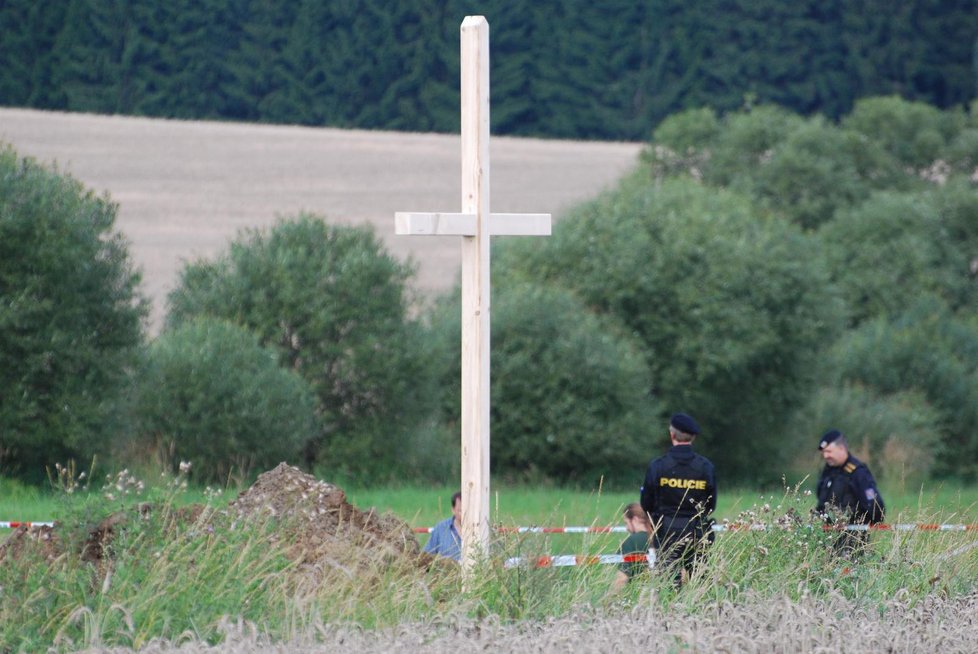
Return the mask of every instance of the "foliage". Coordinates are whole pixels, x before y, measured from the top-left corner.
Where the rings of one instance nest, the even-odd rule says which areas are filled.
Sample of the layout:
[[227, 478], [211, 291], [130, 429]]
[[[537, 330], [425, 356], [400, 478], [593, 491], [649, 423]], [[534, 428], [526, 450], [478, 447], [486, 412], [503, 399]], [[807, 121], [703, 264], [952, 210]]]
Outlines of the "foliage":
[[[795, 432], [815, 432], [820, 411], [840, 412], [851, 403], [850, 431], [877, 430], [883, 408], [894, 418], [917, 424], [915, 417], [936, 415], [928, 438], [915, 440], [928, 456], [889, 449], [893, 459], [917, 456], [910, 478], [929, 470], [942, 474], [973, 474], [965, 460], [942, 456], [975, 439], [973, 380], [970, 342], [977, 337], [971, 314], [978, 300], [978, 237], [978, 197], [974, 184], [976, 142], [971, 124], [960, 111], [941, 112], [931, 107], [893, 97], [866, 99], [837, 127], [818, 119], [800, 119], [779, 109], [757, 107], [724, 116], [714, 129], [708, 112], [687, 112], [664, 124], [643, 156], [654, 184], [676, 177], [689, 177], [706, 185], [731, 187], [747, 194], [757, 214], [787, 218], [812, 232], [814, 246], [823, 252], [832, 283], [823, 290], [845, 304], [849, 326], [859, 330], [845, 334], [831, 356], [818, 358], [823, 386], [791, 423]], [[676, 126], [688, 125], [696, 141], [684, 141]], [[874, 455], [883, 457], [886, 447], [879, 444]], [[942, 447], [929, 447], [938, 439]]]
[[142, 321], [147, 314], [146, 302], [138, 293], [139, 274], [133, 270], [125, 240], [114, 228], [117, 207], [105, 197], [97, 197], [72, 178], [19, 157], [9, 146], [0, 149], [0, 358], [0, 470], [36, 480], [43, 478], [45, 464], [73, 458], [85, 461], [105, 450], [117, 424], [118, 397], [133, 355], [142, 338]]
[[[826, 255], [831, 263], [832, 276], [846, 301], [852, 323], [857, 324], [876, 316], [896, 314], [904, 310], [909, 299], [931, 294], [942, 297], [951, 307], [975, 306], [978, 296], [978, 286], [969, 268], [969, 253], [959, 229], [952, 233], [933, 194], [877, 193], [858, 206], [842, 212], [820, 230], [818, 235], [825, 246]], [[973, 192], [957, 195], [956, 202], [975, 196]], [[941, 191], [934, 191], [939, 197], [945, 194]]]
[[691, 150], [704, 150], [718, 138], [721, 132], [721, 123], [715, 111], [709, 108], [699, 108], [686, 110], [669, 116], [662, 121], [654, 130], [652, 139], [654, 143], [660, 144], [680, 153], [687, 152]]
[[[684, 173], [713, 186], [732, 187], [754, 199], [760, 210], [784, 217], [807, 229], [816, 228], [831, 219], [837, 211], [857, 206], [876, 189], [901, 189], [924, 184], [901, 168], [899, 162], [876, 141], [854, 130], [840, 128], [817, 117], [806, 119], [777, 107], [759, 106], [728, 114], [719, 122], [706, 110], [690, 110], [672, 117], [656, 131], [651, 146], [642, 154], [655, 180]], [[680, 136], [679, 128], [691, 132], [692, 136]]]
[[898, 484], [902, 490], [918, 488], [930, 475], [937, 461], [946, 455], [941, 430], [937, 427], [942, 421], [940, 412], [927, 400], [922, 391], [914, 389], [884, 394], [856, 383], [844, 383], [838, 386], [825, 386], [811, 394], [809, 401], [794, 415], [785, 431], [784, 448], [797, 452], [794, 475], [814, 475], [813, 461], [816, 441], [827, 429], [838, 428], [846, 434], [854, 455], [869, 464], [875, 477], [882, 487], [894, 487]]
[[877, 318], [848, 333], [833, 346], [826, 362], [828, 383], [860, 383], [882, 394], [892, 394], [908, 391], [920, 392], [939, 414], [939, 419], [931, 424], [932, 431], [941, 436], [947, 456], [937, 458], [934, 468], [937, 473], [961, 475], [970, 481], [978, 475], [978, 350], [978, 326], [973, 318], [955, 318], [939, 300], [924, 297], [920, 299], [903, 313], [890, 319]]
[[903, 186], [903, 177], [897, 167], [876, 142], [849, 131], [839, 129], [816, 118], [793, 130], [770, 152], [760, 166], [743, 169], [745, 184], [761, 205], [807, 229], [816, 228], [832, 218], [836, 212], [858, 205], [868, 197], [873, 189]]
[[903, 165], [919, 171], [941, 157], [953, 138], [965, 127], [965, 115], [959, 111], [943, 111], [924, 103], [907, 101], [895, 96], [869, 98], [858, 101], [842, 122], [844, 127], [860, 133], [892, 154]]
[[935, 204], [941, 219], [941, 235], [956, 251], [952, 257], [963, 267], [956, 270], [962, 276], [967, 276], [970, 281], [970, 289], [969, 294], [973, 294], [978, 284], [978, 194], [970, 181], [956, 176], [946, 184], [934, 190], [930, 198]]
[[[491, 463], [493, 471], [504, 479], [554, 479], [562, 483], [597, 483], [601, 476], [616, 483], [634, 483], [641, 477], [642, 462], [649, 457], [647, 434], [648, 422], [660, 412], [655, 399], [648, 396], [649, 373], [637, 344], [610, 317], [595, 315], [569, 292], [502, 277], [494, 289], [491, 353], [492, 406], [491, 411]], [[444, 355], [439, 357], [443, 367], [440, 377], [443, 390], [442, 418], [458, 432], [460, 399], [460, 309], [457, 301], [444, 303], [432, 320]]]
[[275, 352], [260, 345], [257, 336], [238, 326], [214, 318], [200, 317], [161, 334], [149, 347], [136, 379], [137, 387], [133, 407], [138, 436], [129, 443], [133, 457], [150, 453], [171, 467], [182, 461], [192, 462], [198, 480], [224, 482], [231, 475], [247, 478], [253, 470], [267, 470], [282, 461], [296, 463], [306, 443], [315, 437], [314, 398], [306, 382], [296, 372], [280, 367]]
[[652, 186], [637, 175], [614, 191], [580, 207], [557, 224], [554, 235], [541, 247], [515, 245], [500, 248], [500, 268], [518, 270], [526, 278], [571, 289], [591, 309], [620, 321], [639, 340], [650, 374], [646, 382], [647, 391], [661, 403], [660, 421], [673, 411], [691, 412], [703, 427], [702, 448], [727, 479], [758, 475], [755, 452], [767, 448], [765, 471], [776, 478], [780, 426], [811, 386], [817, 352], [839, 333], [842, 306], [833, 295], [826, 268], [812, 239], [787, 223], [757, 216], [744, 196], [706, 188], [688, 180], [670, 180]]
[[805, 124], [805, 120], [800, 116], [784, 108], [768, 105], [763, 105], [728, 114], [725, 118], [721, 129], [717, 131], [715, 141], [709, 144], [709, 163], [704, 172], [704, 181], [715, 186], [733, 186], [743, 189], [750, 187], [743, 180], [749, 180], [758, 167], [770, 159], [772, 150]]
[[183, 268], [180, 285], [169, 297], [168, 325], [176, 326], [195, 316], [209, 315], [235, 322], [255, 332], [263, 345], [275, 349], [282, 365], [298, 373], [310, 384], [317, 399], [319, 436], [306, 451], [306, 465], [321, 464], [334, 472], [392, 474], [400, 455], [390, 444], [419, 426], [428, 414], [428, 365], [419, 325], [407, 317], [409, 299], [404, 287], [414, 270], [386, 253], [374, 233], [366, 228], [329, 225], [314, 215], [302, 214], [291, 220], [281, 220], [267, 233], [248, 231], [232, 244], [229, 251], [213, 261], [198, 261]]
[[[488, 0], [477, 7], [492, 25], [493, 131], [501, 134], [604, 139], [644, 139], [661, 120], [683, 109], [708, 106], [723, 114], [759, 104], [776, 104], [803, 115], [821, 114], [833, 120], [848, 113], [860, 98], [892, 94], [942, 108], [964, 105], [976, 96], [974, 46], [978, 23], [974, 0], [926, 0], [898, 5], [880, 0], [858, 3], [764, 0], [689, 3], [678, 0], [540, 3], [527, 0]], [[0, 28], [7, 37], [0, 45], [0, 105], [201, 119], [206, 118], [419, 131], [456, 131], [458, 123], [458, 27], [473, 6], [460, 0], [329, 2], [307, 0], [275, 5], [255, 0], [94, 1], [46, 2], [8, 0], [0, 6]], [[906, 142], [911, 149], [934, 146], [933, 133], [924, 130]], [[883, 119], [876, 129], [891, 129]]]

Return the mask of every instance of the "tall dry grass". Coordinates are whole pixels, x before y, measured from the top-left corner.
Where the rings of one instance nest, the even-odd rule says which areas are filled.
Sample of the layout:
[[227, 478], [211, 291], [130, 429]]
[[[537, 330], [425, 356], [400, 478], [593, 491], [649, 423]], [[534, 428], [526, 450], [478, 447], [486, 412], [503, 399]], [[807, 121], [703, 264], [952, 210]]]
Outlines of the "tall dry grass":
[[[646, 652], [650, 654], [681, 652], [883, 652], [956, 654], [974, 651], [978, 628], [974, 616], [978, 610], [978, 595], [957, 598], [929, 597], [916, 602], [903, 595], [876, 606], [868, 606], [835, 594], [824, 597], [794, 600], [783, 597], [751, 597], [742, 602], [710, 605], [695, 613], [643, 606], [615, 612], [599, 611], [586, 607], [546, 621], [507, 623], [493, 616], [480, 619], [455, 613], [377, 630], [365, 630], [352, 625], [320, 623], [286, 643], [270, 637], [251, 623], [226, 619], [219, 627], [224, 640], [218, 646], [192, 639], [177, 643], [155, 640], [139, 651], [146, 654], [223, 652], [283, 654], [288, 653], [339, 652], [385, 653], [397, 650], [428, 654], [456, 654], [492, 652], [571, 652], [578, 654], [617, 652]], [[98, 651], [129, 652], [129, 648], [112, 648]]]
[[[554, 553], [547, 536], [504, 534], [492, 545], [492, 557], [479, 568], [475, 583], [463, 587], [457, 566], [446, 561], [423, 567], [410, 558], [380, 560], [365, 567], [359, 546], [331, 550], [328, 557], [297, 561], [291, 554], [287, 524], [268, 516], [246, 520], [214, 502], [190, 521], [173, 504], [181, 485], [176, 484], [153, 501], [154, 509], [119, 529], [102, 559], [88, 563], [76, 555], [100, 500], [71, 495], [81, 521], [62, 532], [68, 550], [51, 558], [41, 548], [5, 560], [0, 567], [0, 651], [378, 651], [405, 648], [424, 652], [494, 650], [577, 651], [935, 651], [973, 651], [976, 633], [978, 554], [974, 532], [874, 532], [869, 549], [854, 562], [834, 555], [831, 545], [839, 533], [825, 531], [806, 513], [812, 499], [794, 490], [743, 511], [738, 520], [766, 525], [764, 530], [721, 533], [688, 585], [677, 591], [668, 576], [652, 572], [631, 582], [622, 594], [609, 594], [615, 568], [595, 565], [563, 568], [503, 567], [503, 559]], [[618, 538], [596, 535], [584, 548], [612, 552]], [[922, 508], [915, 521], [927, 522], [937, 514]]]

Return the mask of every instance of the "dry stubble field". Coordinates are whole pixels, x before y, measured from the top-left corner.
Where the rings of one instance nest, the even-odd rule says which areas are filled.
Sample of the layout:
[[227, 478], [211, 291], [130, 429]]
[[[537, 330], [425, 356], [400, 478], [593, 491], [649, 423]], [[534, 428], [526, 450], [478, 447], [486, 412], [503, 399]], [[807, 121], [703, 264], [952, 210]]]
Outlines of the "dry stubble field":
[[[393, 232], [395, 211], [458, 211], [460, 207], [460, 141], [459, 136], [212, 122], [179, 121], [0, 108], [0, 142], [10, 143], [20, 155], [58, 166], [98, 193], [107, 192], [119, 206], [117, 226], [130, 240], [133, 259], [144, 273], [144, 291], [153, 301], [150, 330], [157, 333], [164, 313], [166, 293], [174, 287], [182, 262], [220, 253], [241, 228], [267, 227], [278, 218], [309, 210], [339, 224], [372, 223], [390, 251], [401, 258], [412, 256], [419, 264], [417, 287], [425, 292], [447, 289], [455, 282], [460, 256], [457, 237], [396, 237]], [[636, 163], [642, 144], [544, 140], [497, 137], [492, 139], [491, 206], [497, 212], [550, 212], [558, 219], [564, 210], [610, 186]]]

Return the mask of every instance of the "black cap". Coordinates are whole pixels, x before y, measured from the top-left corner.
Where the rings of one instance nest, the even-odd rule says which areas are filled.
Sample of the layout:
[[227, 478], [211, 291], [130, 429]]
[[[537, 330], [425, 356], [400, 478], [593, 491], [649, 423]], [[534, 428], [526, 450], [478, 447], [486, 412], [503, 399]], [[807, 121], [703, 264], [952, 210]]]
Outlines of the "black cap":
[[840, 431], [836, 429], [832, 429], [823, 434], [820, 440], [818, 447], [819, 450], [823, 450], [826, 446], [844, 436]]
[[692, 435], [698, 435], [700, 431], [699, 427], [693, 418], [686, 414], [682, 413], [677, 413], [672, 416], [670, 420], [670, 426], [681, 432]]

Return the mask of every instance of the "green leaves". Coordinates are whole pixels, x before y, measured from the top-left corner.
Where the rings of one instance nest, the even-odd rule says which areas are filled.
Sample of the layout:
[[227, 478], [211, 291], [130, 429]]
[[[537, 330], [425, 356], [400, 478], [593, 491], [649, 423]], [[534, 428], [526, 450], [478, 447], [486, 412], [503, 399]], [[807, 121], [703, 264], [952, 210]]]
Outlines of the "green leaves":
[[659, 421], [675, 410], [693, 413], [704, 429], [702, 448], [713, 456], [726, 475], [744, 475], [755, 468], [752, 451], [795, 407], [812, 376], [815, 352], [832, 341], [841, 328], [842, 306], [832, 294], [825, 265], [811, 239], [787, 223], [755, 216], [747, 199], [734, 193], [712, 190], [687, 180], [671, 180], [652, 186], [636, 175], [617, 190], [583, 206], [558, 224], [553, 237], [538, 251], [518, 244], [501, 249], [498, 269], [520, 271], [508, 274], [569, 289], [591, 310], [623, 325], [637, 340], [649, 372], [645, 381], [647, 393], [658, 400]]
[[139, 275], [133, 271], [124, 240], [113, 231], [116, 207], [105, 198], [97, 198], [72, 179], [40, 167], [30, 159], [19, 159], [11, 148], [0, 149], [0, 387], [0, 470], [41, 479], [45, 463], [72, 458], [84, 460], [107, 449], [116, 425], [116, 401], [125, 381], [124, 374], [142, 337], [141, 323], [147, 307], [137, 290]]
[[304, 214], [281, 221], [269, 232], [245, 232], [224, 256], [212, 262], [195, 262], [182, 271], [180, 286], [170, 296], [169, 326], [177, 326], [195, 316], [206, 315], [223, 318], [254, 331], [263, 345], [275, 349], [282, 365], [296, 372], [309, 383], [317, 399], [318, 436], [306, 446], [306, 464], [320, 463], [338, 472], [386, 471], [388, 475], [399, 456], [389, 440], [415, 429], [433, 402], [426, 385], [430, 376], [418, 325], [407, 318], [408, 297], [404, 286], [414, 270], [386, 253], [377, 237], [368, 229], [329, 225], [314, 215]]
[[[638, 344], [613, 317], [594, 314], [574, 295], [558, 287], [506, 280], [496, 284], [493, 303], [491, 392], [492, 468], [501, 477], [524, 481], [546, 479], [591, 486], [602, 479], [631, 484], [641, 472], [647, 452], [645, 439], [648, 422], [659, 413], [657, 400], [648, 395], [649, 372]], [[459, 383], [459, 307], [456, 299], [443, 305], [433, 319], [442, 354], [440, 384], [443, 391], [442, 419], [457, 426], [460, 406]]]
[[955, 317], [942, 302], [932, 297], [925, 297], [917, 300], [904, 311], [890, 318], [880, 317], [847, 334], [831, 349], [827, 368], [834, 373], [828, 379], [866, 385], [883, 394], [892, 394], [908, 391], [918, 391], [938, 413], [938, 419], [929, 422], [933, 440], [938, 437], [952, 456], [938, 458], [933, 469], [938, 473], [963, 475], [970, 481], [978, 476], [978, 368], [978, 327], [973, 317]]
[[898, 314], [906, 308], [908, 299], [930, 294], [943, 298], [951, 307], [972, 306], [978, 298], [976, 285], [969, 272], [968, 256], [951, 235], [933, 194], [877, 193], [857, 207], [840, 213], [836, 219], [823, 226], [819, 234], [826, 247], [826, 255], [831, 262], [833, 277], [849, 307], [850, 320], [854, 325], [874, 316]]
[[165, 332], [149, 348], [137, 376], [133, 410], [138, 433], [134, 447], [154, 454], [153, 458], [174, 467], [180, 461], [192, 461], [197, 480], [225, 482], [230, 474], [246, 479], [253, 470], [265, 470], [282, 461], [297, 462], [305, 445], [315, 436], [316, 428], [313, 393], [305, 381], [295, 372], [280, 366], [275, 352], [260, 345], [257, 336], [244, 328], [213, 318], [202, 317]]

